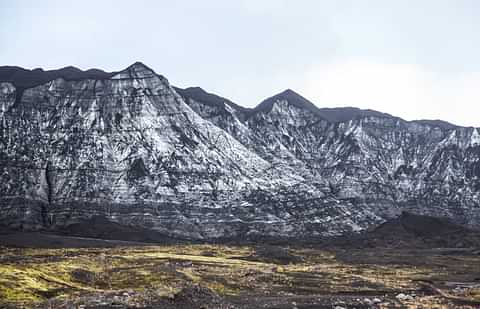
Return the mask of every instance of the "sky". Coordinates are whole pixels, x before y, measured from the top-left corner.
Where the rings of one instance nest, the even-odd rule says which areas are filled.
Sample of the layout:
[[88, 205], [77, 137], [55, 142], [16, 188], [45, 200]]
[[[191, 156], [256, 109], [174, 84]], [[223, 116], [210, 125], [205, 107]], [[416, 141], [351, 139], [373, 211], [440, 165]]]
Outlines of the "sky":
[[141, 61], [179, 87], [199, 86], [206, 90], [228, 98], [242, 106], [255, 106], [264, 99], [288, 88], [295, 90], [320, 107], [351, 106], [374, 109], [407, 119], [441, 119], [460, 125], [480, 127], [480, 1], [474, 0], [209, 0], [138, 0], [134, 1], [110, 0], [57, 1], [53, 0], [0, 0], [0, 65], [16, 65], [31, 69], [39, 67], [52, 69], [73, 65], [82, 69], [99, 68], [108, 71], [120, 71], [136, 61]]

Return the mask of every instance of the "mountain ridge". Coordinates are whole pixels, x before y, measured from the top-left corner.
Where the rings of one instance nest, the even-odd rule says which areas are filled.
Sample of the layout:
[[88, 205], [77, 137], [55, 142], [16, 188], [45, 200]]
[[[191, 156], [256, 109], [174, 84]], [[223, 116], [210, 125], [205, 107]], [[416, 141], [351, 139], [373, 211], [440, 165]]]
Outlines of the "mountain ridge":
[[462, 127], [446, 128], [436, 124], [409, 122], [389, 115], [364, 112], [357, 118], [358, 110], [347, 110], [346, 121], [333, 121], [321, 116], [311, 102], [290, 90], [266, 100], [264, 107], [254, 113], [240, 108], [229, 100], [196, 88], [183, 92], [142, 63], [136, 63], [106, 79], [67, 80], [61, 77], [23, 91], [21, 96], [10, 83], [0, 83], [0, 222], [11, 227], [30, 229], [58, 229], [99, 216], [122, 225], [151, 230], [173, 237], [196, 239], [213, 239], [244, 236], [301, 237], [329, 236], [362, 231], [397, 216], [404, 211], [451, 218], [457, 224], [480, 227], [480, 133], [478, 129]]
[[[379, 117], [393, 117], [401, 119], [400, 117], [369, 109], [362, 109], [355, 107], [319, 107], [310, 101], [291, 89], [287, 89], [265, 99], [256, 106], [251, 108], [242, 106], [228, 99], [206, 91], [200, 87], [196, 86], [184, 88], [173, 86], [174, 89], [182, 96], [206, 103], [215, 104], [225, 103], [230, 106], [246, 114], [248, 117], [255, 113], [269, 110], [277, 100], [286, 100], [295, 105], [306, 109], [331, 122], [343, 122], [351, 120], [358, 117], [366, 117], [370, 116]], [[95, 68], [83, 70], [73, 66], [69, 66], [59, 69], [45, 70], [38, 68], [30, 70], [17, 66], [0, 66], [0, 82], [7, 82], [11, 83], [21, 92], [25, 89], [36, 87], [58, 78], [62, 78], [68, 81], [79, 81], [89, 79], [98, 80], [102, 80], [110, 78], [120, 72], [124, 71], [133, 66], [145, 66], [148, 70], [155, 71], [140, 61], [137, 61], [123, 70], [108, 72]], [[463, 126], [456, 125], [443, 120], [433, 119], [420, 119], [408, 121], [421, 124], [425, 124], [450, 129]]]

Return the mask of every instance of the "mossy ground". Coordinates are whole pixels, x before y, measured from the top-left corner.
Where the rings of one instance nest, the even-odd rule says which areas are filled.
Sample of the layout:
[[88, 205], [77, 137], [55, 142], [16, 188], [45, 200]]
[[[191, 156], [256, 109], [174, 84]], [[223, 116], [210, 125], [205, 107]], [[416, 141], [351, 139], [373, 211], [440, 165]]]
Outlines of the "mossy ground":
[[[34, 249], [0, 248], [0, 303], [28, 306], [50, 299], [71, 299], [89, 293], [105, 293], [113, 291], [154, 291], [160, 297], [173, 295], [187, 285], [194, 284], [206, 287], [223, 296], [232, 297], [244, 295], [318, 295], [322, 294], [357, 295], [395, 294], [406, 291], [417, 291], [421, 288], [420, 281], [436, 282], [441, 287], [448, 281], [473, 282], [480, 279], [480, 257], [476, 255], [448, 255], [418, 250], [409, 252], [383, 249], [368, 250], [328, 251], [312, 248], [282, 249], [295, 258], [291, 264], [280, 264], [263, 256], [256, 259], [255, 247], [219, 245], [172, 245], [164, 246], [70, 249]], [[465, 291], [461, 298], [480, 300], [480, 289], [471, 288]]]

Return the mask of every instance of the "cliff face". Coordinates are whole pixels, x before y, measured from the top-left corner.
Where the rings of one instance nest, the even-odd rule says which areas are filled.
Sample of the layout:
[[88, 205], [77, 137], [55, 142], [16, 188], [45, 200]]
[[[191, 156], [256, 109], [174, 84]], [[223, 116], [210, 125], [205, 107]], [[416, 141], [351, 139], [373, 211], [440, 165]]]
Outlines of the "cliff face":
[[99, 71], [80, 78], [51, 73], [49, 81], [22, 88], [14, 77], [0, 84], [0, 222], [11, 226], [29, 228], [56, 228], [93, 216], [101, 215], [119, 223], [149, 228], [172, 235], [200, 238], [233, 237], [249, 234], [273, 236], [307, 236], [332, 235], [365, 229], [405, 210], [422, 214], [447, 216], [462, 224], [480, 226], [479, 196], [480, 188], [480, 130], [429, 121], [410, 122], [379, 112], [354, 109], [319, 109], [290, 89], [266, 100], [254, 109], [247, 109], [197, 88], [179, 89], [141, 63], [137, 63], [122, 71], [109, 74]]

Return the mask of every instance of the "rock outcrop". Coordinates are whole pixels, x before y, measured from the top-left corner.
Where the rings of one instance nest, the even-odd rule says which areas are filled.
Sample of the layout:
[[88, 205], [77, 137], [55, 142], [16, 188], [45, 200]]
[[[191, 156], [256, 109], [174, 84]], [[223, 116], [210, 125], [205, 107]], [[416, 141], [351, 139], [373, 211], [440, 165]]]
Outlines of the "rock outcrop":
[[165, 78], [141, 63], [136, 63], [121, 72], [106, 73], [99, 70], [81, 71], [71, 68], [48, 72], [48, 76], [36, 70], [15, 75], [15, 67], [0, 68], [0, 201], [0, 222], [11, 227], [55, 229], [96, 216], [103, 216], [114, 222], [153, 230], [170, 235], [203, 239], [252, 235], [291, 237], [336, 235], [363, 230], [405, 211], [452, 218], [456, 223], [480, 227], [480, 131], [476, 128], [461, 127], [438, 121], [408, 121], [380, 112], [350, 108], [321, 109], [291, 90], [273, 96], [252, 109], [242, 107], [228, 100], [196, 88], [183, 89], [172, 87]]

